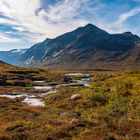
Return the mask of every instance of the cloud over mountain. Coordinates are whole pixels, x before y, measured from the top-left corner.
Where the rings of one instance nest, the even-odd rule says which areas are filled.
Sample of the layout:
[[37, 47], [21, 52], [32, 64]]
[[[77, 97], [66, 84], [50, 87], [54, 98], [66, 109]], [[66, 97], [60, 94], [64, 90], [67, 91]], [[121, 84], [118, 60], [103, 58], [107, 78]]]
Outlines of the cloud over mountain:
[[9, 46], [9, 42], [14, 43], [10, 46], [21, 47], [25, 46], [25, 47], [29, 46], [34, 43], [38, 42], [46, 38], [46, 37], [51, 38], [55, 37], [66, 32], [68, 32], [80, 26], [83, 26], [90, 22], [112, 33], [117, 32], [122, 32], [128, 30], [130, 30], [135, 33], [139, 33], [139, 29], [131, 23], [131, 18], [137, 16], [137, 20], [135, 22], [136, 26], [140, 20], [139, 12], [140, 14], [140, 5], [139, 0], [127, 0], [124, 2], [119, 2], [115, 0], [112, 3], [108, 0], [49, 0], [26, 0], [22, 1], [18, 0], [0, 0], [0, 30], [2, 34], [0, 34], [0, 46]]

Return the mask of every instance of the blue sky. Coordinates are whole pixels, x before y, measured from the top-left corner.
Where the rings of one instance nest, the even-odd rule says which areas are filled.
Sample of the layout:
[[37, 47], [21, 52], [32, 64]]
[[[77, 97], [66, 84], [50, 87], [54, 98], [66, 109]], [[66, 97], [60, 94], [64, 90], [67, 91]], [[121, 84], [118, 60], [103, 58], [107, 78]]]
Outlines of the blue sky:
[[34, 44], [42, 41], [46, 38], [53, 38], [66, 32], [68, 32], [80, 26], [83, 26], [89, 23], [91, 23], [111, 33], [121, 33], [127, 31], [131, 31], [131, 32], [140, 36], [140, 0], [0, 0], [0, 50], [9, 50], [15, 48], [29, 48]]

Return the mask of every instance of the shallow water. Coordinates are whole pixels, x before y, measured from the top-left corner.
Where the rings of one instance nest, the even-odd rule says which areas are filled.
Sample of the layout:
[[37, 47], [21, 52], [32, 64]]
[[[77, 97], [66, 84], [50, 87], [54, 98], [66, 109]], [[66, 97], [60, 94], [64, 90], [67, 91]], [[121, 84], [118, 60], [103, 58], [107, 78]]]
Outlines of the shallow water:
[[84, 76], [89, 77], [90, 75], [89, 74], [77, 73], [68, 73], [70, 74], [65, 74], [65, 76]]
[[[32, 106], [40, 106], [44, 107], [45, 105], [44, 101], [42, 99], [46, 96], [53, 93], [56, 93], [58, 88], [65, 86], [69, 86], [71, 87], [71, 84], [82, 83], [84, 87], [88, 87], [91, 85], [87, 82], [89, 82], [90, 78], [89, 76], [88, 78], [88, 74], [74, 73], [70, 73], [72, 74], [65, 74], [68, 76], [75, 76], [79, 75], [84, 76], [82, 75], [87, 76], [87, 78], [82, 78], [79, 80], [73, 80], [73, 82], [68, 84], [62, 84], [55, 86], [34, 86], [33, 88], [37, 90], [48, 90], [48, 92], [44, 93], [36, 94], [36, 95], [34, 94], [30, 95], [26, 94], [22, 94], [18, 95], [17, 93], [10, 94], [0, 95], [0, 97], [5, 97], [13, 99], [15, 98], [26, 97], [22, 102], [26, 103]], [[46, 81], [34, 81], [32, 82], [39, 83], [43, 83]], [[75, 87], [73, 86], [72, 88], [76, 88], [76, 85]]]
[[13, 99], [23, 97], [25, 96], [26, 98], [27, 94], [18, 95], [16, 95], [12, 94], [14, 95], [10, 94], [6, 94], [4, 95], [0, 95], [0, 97], [5, 97]]
[[35, 83], [45, 83], [47, 81], [32, 81]]
[[32, 106], [45, 106], [44, 101], [41, 100], [43, 99], [35, 98], [34, 98], [29, 97], [25, 98], [22, 102], [26, 103]]
[[86, 77], [88, 78], [81, 78], [81, 80], [74, 80], [74, 83], [79, 83], [83, 84], [84, 87], [89, 87], [91, 85], [89, 83], [90, 77]]
[[85, 87], [89, 87], [92, 86], [88, 83], [85, 83], [84, 86]]
[[36, 96], [32, 95], [30, 96], [26, 94], [18, 95], [14, 95], [10, 94], [12, 95], [0, 95], [0, 97], [6, 97], [12, 99], [23, 97], [26, 97], [22, 102], [26, 103], [32, 106], [44, 106], [44, 102], [40, 99], [37, 99]]
[[49, 89], [47, 90], [54, 88], [51, 86], [34, 86], [33, 88], [38, 90], [47, 89]]

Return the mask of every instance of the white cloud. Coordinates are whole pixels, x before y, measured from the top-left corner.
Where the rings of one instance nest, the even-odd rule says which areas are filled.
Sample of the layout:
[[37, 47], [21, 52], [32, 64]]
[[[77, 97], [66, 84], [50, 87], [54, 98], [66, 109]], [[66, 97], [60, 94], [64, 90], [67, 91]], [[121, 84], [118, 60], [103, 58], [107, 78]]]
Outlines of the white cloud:
[[27, 30], [23, 27], [11, 27], [14, 29], [19, 31], [20, 32], [26, 31]]
[[[103, 3], [99, 0], [62, 0], [52, 5], [48, 5], [46, 9], [42, 9], [41, 6], [42, 5], [41, 0], [0, 0], [0, 13], [9, 18], [0, 18], [0, 24], [3, 24], [11, 26], [13, 30], [14, 29], [18, 31], [19, 32], [7, 32], [3, 33], [3, 38], [2, 40], [2, 35], [0, 42], [5, 40], [10, 41], [19, 41], [19, 39], [12, 39], [6, 34], [10, 35], [14, 34], [15, 35], [19, 35], [21, 39], [20, 40], [20, 41], [39, 42], [43, 40], [47, 37], [52, 38], [75, 29], [76, 28], [80, 26], [83, 26], [90, 22], [112, 33], [115, 32], [120, 32], [128, 29], [124, 27], [124, 23], [128, 18], [137, 14], [140, 12], [140, 8], [137, 8], [121, 14], [117, 20], [116, 16], [116, 21], [112, 21], [112, 20], [108, 18], [108, 15], [104, 16], [100, 14], [96, 11], [104, 7]], [[86, 15], [84, 14], [90, 15], [90, 18], [86, 17]], [[108, 5], [106, 5], [106, 8], [108, 8]], [[48, 4], [47, 1], [45, 2]]]
[[140, 13], [140, 7], [133, 9], [127, 12], [120, 15], [118, 21], [119, 23], [123, 23], [124, 22], [131, 17], [132, 17]]
[[[140, 31], [139, 29], [133, 26], [131, 26], [127, 20], [132, 17], [135, 16], [140, 13], [140, 7], [139, 7], [132, 9], [126, 12], [122, 12], [119, 16], [114, 22], [102, 21], [104, 24], [102, 24], [106, 27], [103, 29], [106, 29], [112, 33], [120, 33], [128, 31], [131, 31], [135, 34], [139, 35], [139, 31]], [[139, 20], [138, 18], [137, 20]]]
[[[78, 27], [78, 26], [82, 26], [88, 23], [88, 21], [84, 19], [80, 18], [78, 19], [74, 18], [76, 15], [81, 13], [82, 11], [79, 10], [81, 6], [85, 3], [89, 1], [90, 0], [80, 0], [82, 1], [76, 0], [66, 0], [59, 2], [52, 6], [48, 6], [48, 10], [43, 9], [41, 10], [36, 14], [37, 9], [39, 9], [41, 5], [41, 1], [39, 0], [5, 0], [0, 0], [0, 13], [1, 13], [5, 16], [11, 18], [9, 19], [3, 18], [0, 19], [0, 23], [5, 24], [11, 25], [13, 28], [21, 32], [26, 31], [31, 33], [27, 33], [27, 36], [34, 41], [39, 41], [47, 37], [51, 38], [72, 30]], [[34, 34], [34, 37], [31, 36]]]
[[19, 41], [19, 39], [13, 38], [11, 38], [7, 36], [5, 36], [5, 34], [0, 33], [0, 42], [5, 43], [5, 42], [10, 43], [14, 43]]

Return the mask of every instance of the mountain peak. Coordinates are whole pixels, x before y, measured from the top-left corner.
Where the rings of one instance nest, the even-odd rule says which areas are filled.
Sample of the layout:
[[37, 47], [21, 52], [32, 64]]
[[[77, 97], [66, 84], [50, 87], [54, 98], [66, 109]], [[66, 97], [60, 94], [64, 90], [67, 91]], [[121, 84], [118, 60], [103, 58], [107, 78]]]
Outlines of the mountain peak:
[[98, 27], [90, 23], [89, 23], [82, 28], [93, 28], [100, 29]]
[[129, 31], [125, 32], [122, 34], [127, 35], [134, 35]]
[[129, 31], [125, 32], [122, 34], [128, 37], [132, 37], [139, 40], [140, 38], [140, 37], [134, 34]]
[[129, 31], [125, 32], [123, 33], [125, 34], [133, 34]]
[[98, 33], [99, 35], [99, 33], [103, 35], [105, 35], [109, 34], [109, 33], [94, 25], [90, 23], [85, 26], [81, 28], [83, 29], [83, 30], [87, 32]]

